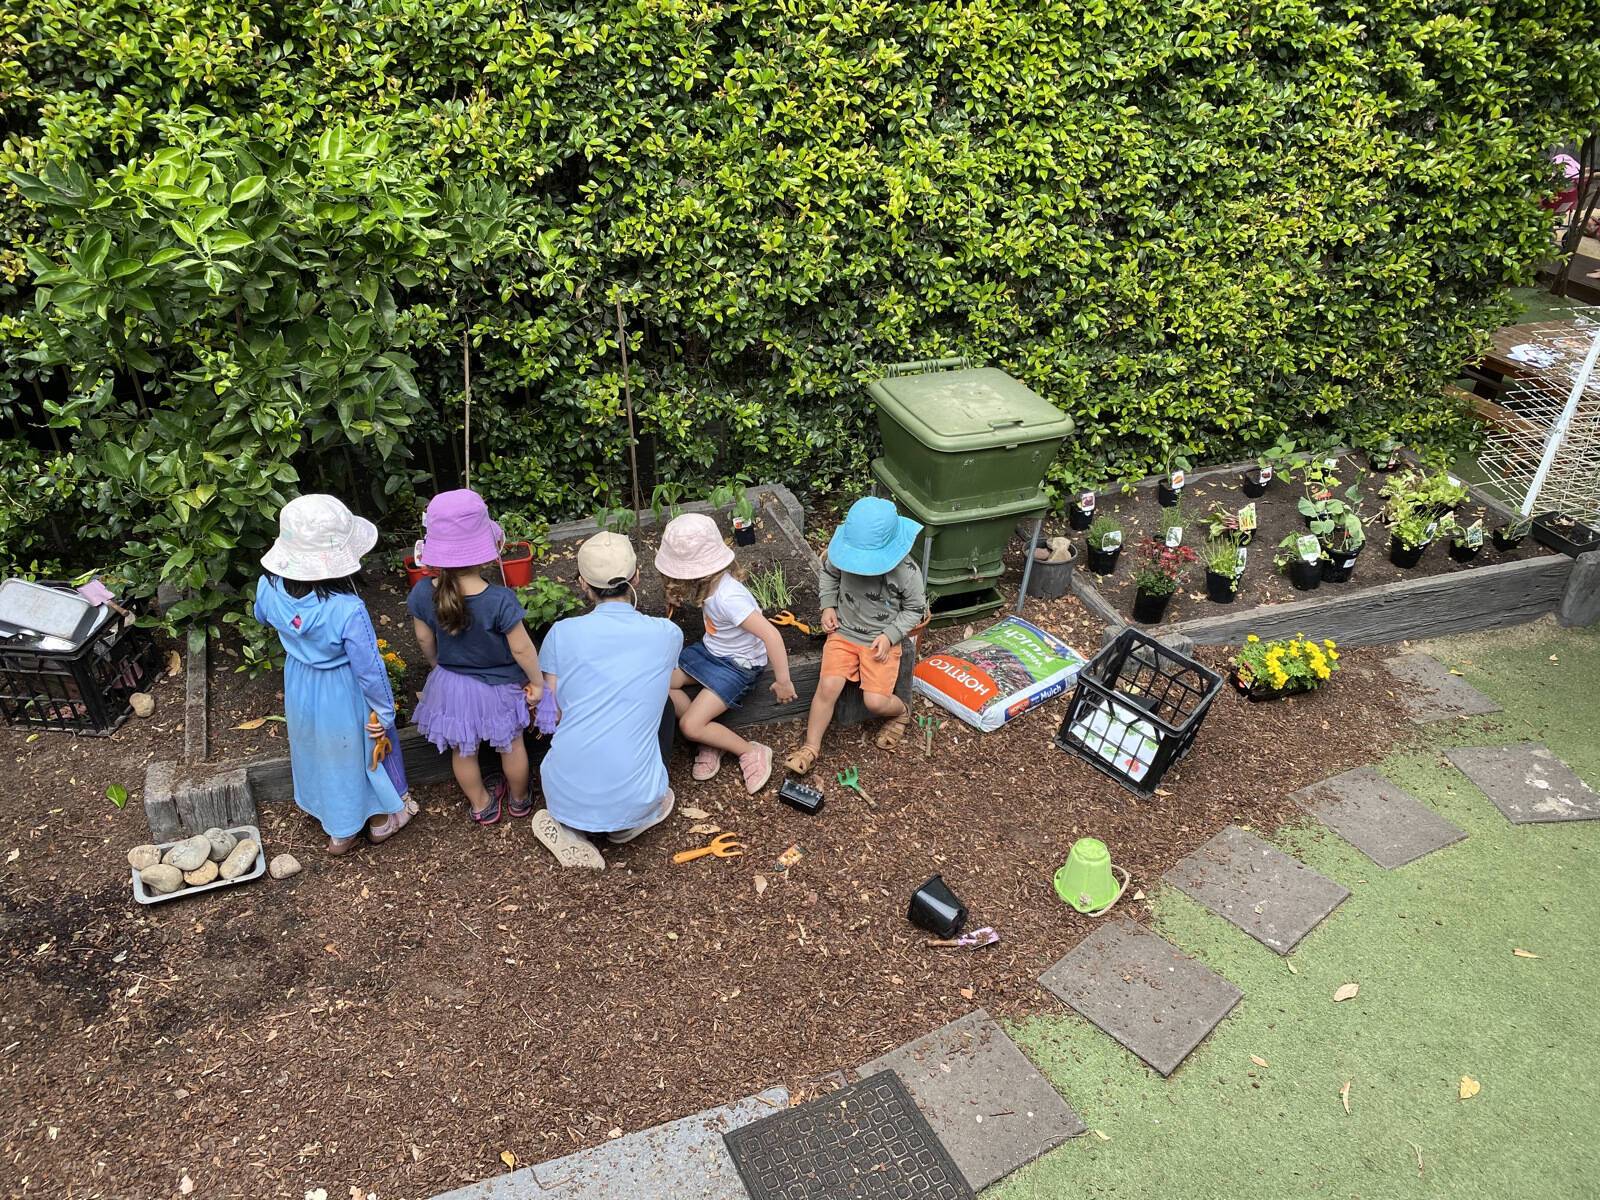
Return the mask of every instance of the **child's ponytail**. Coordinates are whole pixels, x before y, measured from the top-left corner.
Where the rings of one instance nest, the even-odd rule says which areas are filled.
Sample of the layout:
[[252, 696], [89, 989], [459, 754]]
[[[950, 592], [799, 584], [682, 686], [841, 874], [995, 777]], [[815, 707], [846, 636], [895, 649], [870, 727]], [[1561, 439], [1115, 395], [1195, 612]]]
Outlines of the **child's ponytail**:
[[466, 568], [441, 568], [435, 581], [433, 598], [436, 618], [441, 629], [452, 635], [460, 635], [470, 627], [470, 615], [459, 581], [459, 575], [465, 571], [478, 571], [478, 567]]

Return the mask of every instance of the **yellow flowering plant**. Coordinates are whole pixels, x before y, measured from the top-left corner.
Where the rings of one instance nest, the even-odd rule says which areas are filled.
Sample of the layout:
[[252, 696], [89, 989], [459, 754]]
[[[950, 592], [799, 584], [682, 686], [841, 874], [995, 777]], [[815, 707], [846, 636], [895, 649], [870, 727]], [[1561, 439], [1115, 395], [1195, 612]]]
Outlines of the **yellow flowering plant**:
[[404, 695], [403, 681], [407, 667], [406, 660], [383, 638], [377, 638], [377, 645], [387, 673], [398, 712]]
[[1241, 687], [1254, 691], [1279, 692], [1310, 691], [1322, 686], [1339, 668], [1339, 653], [1333, 639], [1317, 641], [1298, 634], [1289, 639], [1264, 640], [1251, 633], [1233, 661], [1236, 677]]

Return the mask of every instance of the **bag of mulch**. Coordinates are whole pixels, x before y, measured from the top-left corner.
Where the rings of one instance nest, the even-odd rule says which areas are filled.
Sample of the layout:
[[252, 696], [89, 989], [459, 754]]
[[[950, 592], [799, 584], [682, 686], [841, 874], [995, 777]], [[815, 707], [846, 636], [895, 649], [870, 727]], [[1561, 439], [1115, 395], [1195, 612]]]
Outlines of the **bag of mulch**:
[[1062, 640], [1019, 617], [1011, 615], [982, 632], [919, 661], [913, 675], [913, 689], [981, 731], [991, 731], [1073, 686], [1086, 659]]

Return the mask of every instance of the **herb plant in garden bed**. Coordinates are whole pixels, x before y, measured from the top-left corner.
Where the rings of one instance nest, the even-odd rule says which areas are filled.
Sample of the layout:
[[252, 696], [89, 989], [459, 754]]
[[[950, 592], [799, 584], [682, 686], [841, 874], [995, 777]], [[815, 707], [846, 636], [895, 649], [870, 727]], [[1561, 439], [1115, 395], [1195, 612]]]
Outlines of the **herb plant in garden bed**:
[[1236, 687], [1252, 701], [1273, 700], [1290, 694], [1315, 690], [1328, 681], [1339, 669], [1339, 654], [1333, 639], [1325, 639], [1321, 643], [1298, 634], [1293, 638], [1264, 641], [1251, 633], [1234, 659], [1232, 677]]
[[1114, 573], [1123, 545], [1123, 532], [1121, 524], [1111, 515], [1099, 515], [1091, 523], [1085, 540], [1088, 565], [1096, 574], [1104, 576]]

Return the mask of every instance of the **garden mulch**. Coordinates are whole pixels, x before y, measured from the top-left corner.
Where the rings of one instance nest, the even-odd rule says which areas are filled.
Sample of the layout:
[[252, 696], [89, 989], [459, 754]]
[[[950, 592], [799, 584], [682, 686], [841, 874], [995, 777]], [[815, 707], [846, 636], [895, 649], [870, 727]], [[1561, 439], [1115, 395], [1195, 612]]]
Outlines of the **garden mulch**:
[[[816, 819], [744, 792], [729, 769], [707, 786], [690, 782], [686, 750], [672, 764], [681, 812], [658, 831], [609, 854], [604, 874], [560, 872], [520, 821], [475, 830], [451, 786], [423, 790], [423, 817], [387, 847], [329, 860], [313, 823], [287, 805], [260, 814], [267, 853], [296, 852], [305, 872], [143, 910], [131, 903], [124, 851], [146, 837], [137, 801], [116, 812], [102, 797], [107, 782], [135, 783], [148, 756], [169, 756], [182, 682], [161, 684], [156, 717], [101, 741], [0, 730], [11, 777], [0, 793], [0, 1065], [11, 1098], [0, 1143], [19, 1194], [167, 1195], [188, 1175], [202, 1196], [299, 1196], [317, 1185], [342, 1198], [353, 1185], [385, 1198], [424, 1197], [505, 1171], [503, 1151], [520, 1163], [544, 1161], [780, 1083], [801, 1099], [819, 1094], [850, 1069], [981, 1006], [1003, 1018], [1039, 1009], [1038, 975], [1094, 927], [1054, 899], [1049, 880], [1077, 836], [1097, 835], [1143, 887], [1230, 823], [1266, 830], [1296, 814], [1290, 791], [1381, 756], [1407, 726], [1378, 652], [1351, 651], [1332, 690], [1259, 705], [1226, 691], [1214, 705], [1193, 751], [1145, 801], [1051, 746], [1060, 702], [985, 736], [948, 720], [925, 758], [920, 743], [878, 751], [871, 727], [833, 733], [818, 771], [829, 805]], [[937, 871], [1003, 941], [981, 952], [931, 948], [903, 916], [911, 890]], [[1071, 598], [1029, 605], [1027, 616], [1089, 653], [1099, 647], [1100, 625]], [[693, 825], [738, 831], [746, 856], [672, 866], [670, 853], [704, 840]], [[241, 684], [230, 714], [260, 715], [277, 693], [270, 680]], [[854, 763], [875, 807], [835, 786], [832, 772]], [[270, 723], [248, 732], [252, 748], [282, 754], [282, 728]], [[929, 634], [923, 652], [961, 638], [959, 627]], [[767, 735], [779, 750], [799, 735], [794, 722]], [[804, 856], [785, 873], [776, 860], [791, 844]]]
[[[1430, 546], [1416, 568], [1396, 567], [1389, 559], [1387, 531], [1378, 516], [1382, 504], [1378, 492], [1386, 476], [1367, 472], [1365, 478], [1368, 541], [1348, 583], [1323, 585], [1311, 592], [1297, 591], [1273, 563], [1278, 544], [1286, 535], [1306, 533], [1304, 519], [1296, 507], [1303, 490], [1289, 479], [1275, 478], [1264, 495], [1255, 499], [1259, 526], [1248, 548], [1247, 564], [1232, 604], [1221, 605], [1206, 598], [1204, 563], [1196, 562], [1163, 614], [1163, 623], [1225, 614], [1230, 610], [1327, 596], [1330, 587], [1337, 596], [1375, 585], [1471, 570], [1476, 566], [1515, 561], [1550, 553], [1529, 536], [1514, 550], [1498, 552], [1486, 536], [1501, 520], [1473, 500], [1464, 505], [1457, 517], [1464, 525], [1482, 517], [1486, 532], [1485, 547], [1470, 564], [1455, 564], [1442, 542]], [[1060, 519], [1047, 522], [1047, 533], [1065, 534], [1078, 541], [1085, 576], [1120, 614], [1131, 614], [1135, 591], [1133, 580], [1147, 540], [1160, 536], [1162, 513], [1154, 488], [1141, 488], [1131, 495], [1114, 493], [1100, 497], [1097, 515], [1114, 515], [1123, 526], [1124, 547], [1112, 575], [1100, 576], [1087, 571], [1082, 532], [1068, 530]], [[1192, 482], [1184, 490], [1182, 504], [1186, 517], [1183, 543], [1199, 554], [1206, 539], [1202, 519], [1215, 503], [1233, 512], [1253, 501], [1244, 494], [1237, 475], [1230, 474]], [[1364, 467], [1349, 456], [1340, 460], [1340, 474], [1347, 487]]]

